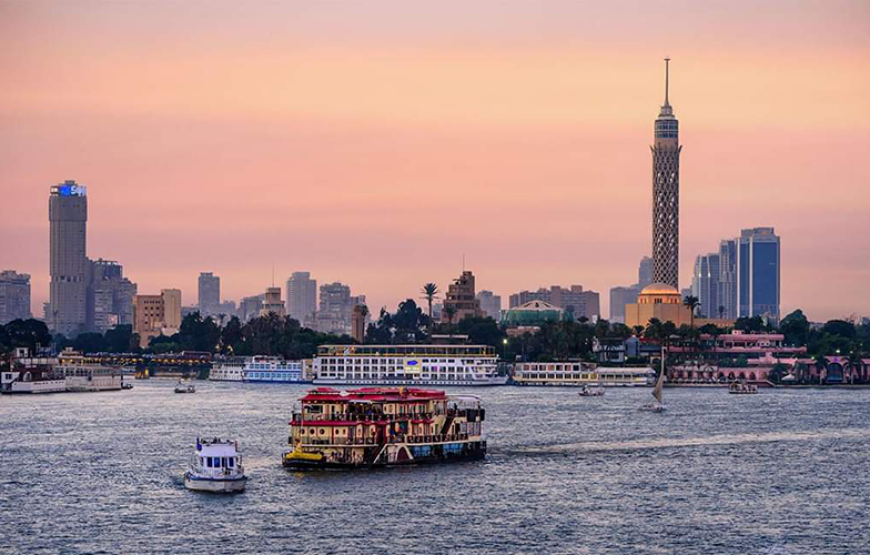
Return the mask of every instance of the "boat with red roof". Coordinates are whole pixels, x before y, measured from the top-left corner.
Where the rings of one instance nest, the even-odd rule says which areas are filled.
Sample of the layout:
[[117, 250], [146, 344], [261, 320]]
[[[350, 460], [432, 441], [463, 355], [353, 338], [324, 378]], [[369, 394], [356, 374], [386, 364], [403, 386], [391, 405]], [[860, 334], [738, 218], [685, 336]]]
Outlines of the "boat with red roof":
[[479, 397], [474, 395], [448, 395], [443, 391], [399, 387], [395, 388], [370, 387], [346, 391], [325, 387], [311, 389], [300, 401], [300, 407], [292, 416], [289, 443], [291, 450], [283, 454], [283, 466], [293, 469], [346, 469], [483, 459], [486, 454], [486, 443], [482, 430], [485, 413]]

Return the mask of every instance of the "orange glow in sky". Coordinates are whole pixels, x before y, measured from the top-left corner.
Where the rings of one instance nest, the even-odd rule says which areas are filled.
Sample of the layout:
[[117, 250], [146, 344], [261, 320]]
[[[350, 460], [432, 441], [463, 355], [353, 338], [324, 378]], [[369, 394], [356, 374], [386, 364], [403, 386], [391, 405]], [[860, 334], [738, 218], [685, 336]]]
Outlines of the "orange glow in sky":
[[870, 314], [870, 7], [865, 1], [834, 1], [510, 2], [438, 2], [426, 7], [406, 2], [0, 2], [0, 268], [31, 273], [35, 316], [48, 296], [48, 192], [51, 185], [71, 178], [89, 187], [88, 256], [119, 260], [142, 294], [178, 286], [186, 304], [195, 304], [197, 274], [211, 270], [222, 277], [222, 296], [232, 299], [259, 293], [271, 283], [272, 265], [281, 286], [292, 271], [310, 271], [322, 283], [341, 280], [368, 297], [373, 312], [418, 294], [425, 281], [445, 287], [461, 270], [463, 253], [481, 288], [506, 296], [519, 290], [578, 283], [599, 292], [606, 317], [609, 287], [636, 282], [637, 261], [650, 250], [651, 156], [653, 121], [663, 100], [663, 56], [672, 56], [671, 99], [681, 128], [681, 287], [689, 286], [694, 256], [717, 250], [720, 239], [736, 237], [743, 227], [774, 226], [782, 239], [782, 314], [801, 307], [814, 320]]

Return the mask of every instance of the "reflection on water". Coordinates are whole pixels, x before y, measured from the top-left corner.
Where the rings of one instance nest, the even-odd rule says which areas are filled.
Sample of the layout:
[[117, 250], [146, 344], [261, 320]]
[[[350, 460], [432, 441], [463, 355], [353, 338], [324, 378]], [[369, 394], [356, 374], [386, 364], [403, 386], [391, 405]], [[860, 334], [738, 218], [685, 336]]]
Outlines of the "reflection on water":
[[[717, 389], [668, 389], [669, 412], [659, 415], [636, 410], [649, 399], [649, 390], [609, 389], [603, 398], [580, 398], [572, 388], [485, 388], [477, 390], [486, 404], [490, 457], [484, 462], [373, 471], [289, 473], [280, 466], [291, 408], [304, 387], [199, 383], [196, 395], [172, 395], [173, 381], [149, 380], [129, 392], [0, 398], [0, 445], [4, 464], [0, 479], [0, 505], [5, 531], [0, 553], [391, 553], [402, 554], [618, 553], [813, 554], [863, 553], [870, 540], [866, 519], [870, 496], [867, 413], [870, 390], [766, 390], [755, 396], [730, 396]], [[250, 478], [246, 493], [230, 497], [192, 494], [182, 487], [181, 476], [198, 434], [238, 438]]]

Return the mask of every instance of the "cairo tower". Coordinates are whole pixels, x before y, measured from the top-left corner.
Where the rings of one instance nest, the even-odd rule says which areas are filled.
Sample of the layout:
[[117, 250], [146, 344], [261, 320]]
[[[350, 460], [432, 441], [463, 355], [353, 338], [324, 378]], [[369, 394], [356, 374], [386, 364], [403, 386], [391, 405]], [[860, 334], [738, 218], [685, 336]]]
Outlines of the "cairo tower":
[[665, 283], [679, 290], [679, 160], [681, 148], [678, 141], [678, 121], [674, 116], [668, 99], [669, 77], [669, 58], [666, 58], [665, 100], [655, 124], [655, 142], [651, 147], [653, 159], [653, 227], [652, 240], [653, 282]]

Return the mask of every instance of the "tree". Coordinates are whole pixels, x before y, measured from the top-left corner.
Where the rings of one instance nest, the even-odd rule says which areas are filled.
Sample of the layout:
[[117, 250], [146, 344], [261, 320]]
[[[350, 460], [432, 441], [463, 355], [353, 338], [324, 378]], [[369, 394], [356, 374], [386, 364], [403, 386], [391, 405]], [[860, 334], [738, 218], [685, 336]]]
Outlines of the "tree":
[[0, 347], [0, 351], [10, 352], [17, 347], [27, 347], [33, 355], [38, 351], [39, 347], [49, 347], [52, 342], [52, 337], [45, 323], [41, 321], [33, 319], [22, 320], [17, 319], [8, 323], [4, 326], [0, 326], [3, 330], [0, 339], [3, 343]]
[[648, 323], [645, 329], [644, 334], [644, 338], [648, 340], [652, 340], [657, 341], [661, 338], [661, 334], [662, 322], [657, 318], [651, 318]]
[[458, 333], [464, 334], [468, 335], [469, 343], [477, 345], [488, 345], [497, 348], [502, 348], [506, 334], [499, 327], [498, 323], [493, 319], [489, 317], [467, 317], [458, 323], [457, 327]]
[[221, 348], [221, 352], [225, 354], [234, 353], [238, 350], [240, 351], [244, 350], [243, 342], [244, 340], [243, 327], [238, 317], [233, 315], [221, 331], [221, 338], [220, 342]]
[[786, 315], [781, 321], [779, 326], [780, 332], [784, 334], [786, 343], [791, 345], [800, 346], [807, 345], [809, 339], [810, 331], [809, 322], [802, 310], [798, 309]]
[[453, 305], [448, 305], [443, 308], [443, 312], [445, 316], [446, 316], [448, 320], [448, 324], [453, 324], [453, 319], [456, 315], [457, 311]]
[[431, 323], [433, 316], [433, 303], [439, 291], [437, 285], [434, 283], [426, 283], [422, 288], [421, 292], [426, 300], [428, 305], [428, 316]]
[[694, 318], [695, 312], [700, 303], [699, 299], [695, 296], [691, 295], [687, 295], [684, 300], [682, 304], [690, 309], [690, 326], [694, 329]]
[[645, 327], [640, 325], [637, 325], [632, 327], [632, 331], [635, 337], [636, 337], [640, 338], [644, 332], [646, 328]]
[[819, 371], [819, 383], [821, 386], [823, 379], [823, 374], [827, 367], [827, 356], [823, 353], [818, 353], [814, 358], [816, 367]]
[[775, 384], [780, 384], [783, 377], [788, 374], [789, 368], [785, 364], [777, 362], [772, 368], [768, 374], [769, 380]]
[[758, 333], [766, 330], [766, 325], [763, 319], [759, 316], [752, 317], [741, 317], [736, 320], [734, 327], [734, 329], [746, 332], [747, 333]]
[[131, 325], [126, 324], [124, 325], [119, 325], [112, 329], [105, 332], [105, 338], [106, 348], [108, 352], [117, 353], [123, 353], [138, 352], [139, 348], [139, 341], [138, 334], [134, 334]]

